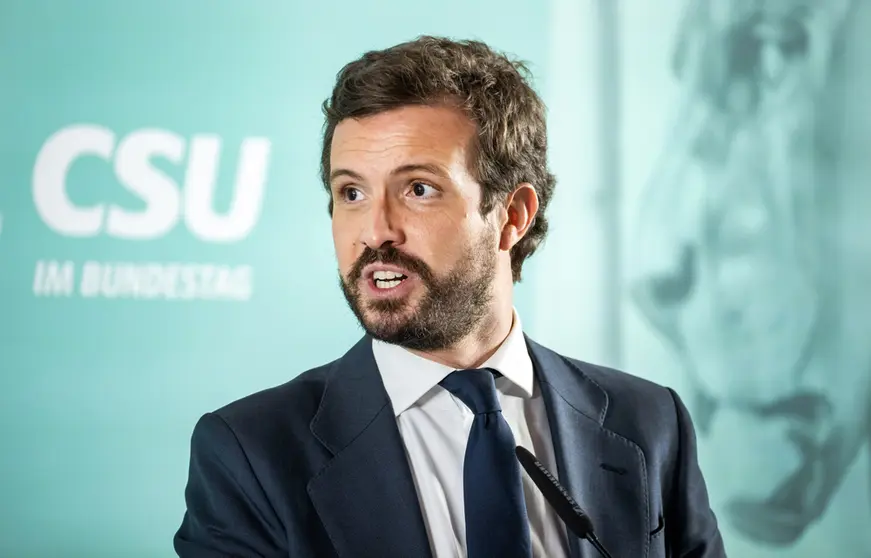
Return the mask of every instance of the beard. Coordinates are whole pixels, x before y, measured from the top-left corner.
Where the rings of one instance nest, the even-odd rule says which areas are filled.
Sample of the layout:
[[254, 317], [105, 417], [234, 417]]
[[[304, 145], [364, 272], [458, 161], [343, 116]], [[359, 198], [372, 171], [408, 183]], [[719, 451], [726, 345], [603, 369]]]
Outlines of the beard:
[[[366, 247], [346, 277], [339, 275], [341, 288], [350, 308], [367, 334], [375, 339], [412, 350], [425, 351], [442, 350], [453, 346], [471, 334], [486, 316], [492, 296], [492, 286], [496, 271], [496, 254], [493, 249], [496, 233], [482, 235], [477, 243], [469, 246], [453, 269], [442, 277], [437, 276], [428, 265], [419, 259], [401, 252], [391, 245], [376, 250]], [[385, 300], [365, 300], [359, 288], [363, 267], [373, 263], [398, 265], [417, 275], [425, 291], [418, 303], [414, 305], [409, 296]]]

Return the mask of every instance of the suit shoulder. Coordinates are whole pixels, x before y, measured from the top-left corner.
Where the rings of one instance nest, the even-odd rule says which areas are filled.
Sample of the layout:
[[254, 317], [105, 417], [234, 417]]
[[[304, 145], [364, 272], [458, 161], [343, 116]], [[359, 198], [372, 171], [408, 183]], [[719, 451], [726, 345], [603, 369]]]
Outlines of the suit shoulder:
[[567, 360], [580, 372], [597, 385], [605, 392], [607, 399], [607, 410], [604, 426], [634, 441], [643, 447], [659, 443], [676, 435], [678, 412], [677, 394], [671, 388], [622, 370], [569, 358]]
[[326, 386], [327, 378], [336, 361], [307, 370], [285, 383], [258, 391], [231, 402], [213, 411], [217, 415], [233, 427], [253, 422], [266, 423], [279, 417], [293, 416], [305, 420], [306, 424], [316, 413]]
[[638, 396], [646, 398], [653, 397], [662, 397], [671, 398], [669, 388], [665, 386], [623, 370], [566, 357], [563, 357], [589, 378], [596, 383], [609, 394], [617, 394], [629, 396]]
[[272, 479], [264, 482], [305, 482], [323, 462], [326, 450], [313, 441], [310, 425], [320, 406], [334, 362], [304, 371], [285, 383], [250, 394], [205, 414], [197, 421], [192, 437], [193, 451], [200, 454], [210, 453], [220, 460], [228, 460], [228, 467], [250, 467], [259, 478]]

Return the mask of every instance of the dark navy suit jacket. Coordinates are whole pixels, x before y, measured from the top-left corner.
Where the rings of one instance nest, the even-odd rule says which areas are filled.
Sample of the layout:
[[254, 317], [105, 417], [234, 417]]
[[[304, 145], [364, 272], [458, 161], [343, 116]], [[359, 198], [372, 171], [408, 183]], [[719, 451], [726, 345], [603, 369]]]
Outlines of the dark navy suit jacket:
[[[327, 365], [307, 371], [288, 383], [247, 397], [202, 417], [193, 430], [188, 484], [185, 493], [187, 510], [173, 543], [179, 557], [404, 558], [432, 556], [411, 472], [393, 411], [372, 354], [371, 339], [365, 337], [341, 358]], [[594, 521], [598, 537], [615, 558], [719, 557], [726, 554], [697, 461], [694, 429], [686, 409], [674, 391], [633, 376], [561, 356], [526, 338], [548, 413], [558, 468], [555, 474]], [[569, 537], [573, 558], [597, 557], [588, 542]]]

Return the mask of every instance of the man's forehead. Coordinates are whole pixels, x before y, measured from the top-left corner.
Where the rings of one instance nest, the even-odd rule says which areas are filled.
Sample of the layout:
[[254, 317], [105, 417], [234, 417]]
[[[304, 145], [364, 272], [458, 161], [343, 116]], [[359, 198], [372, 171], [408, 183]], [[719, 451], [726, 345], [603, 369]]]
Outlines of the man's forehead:
[[746, 40], [747, 36], [733, 33], [737, 28], [759, 26], [758, 30], [747, 31], [764, 33], [764, 27], [801, 25], [814, 39], [816, 49], [832, 42], [851, 8], [851, 0], [702, 0], [688, 2], [685, 14], [678, 28], [676, 54], [679, 58], [688, 56], [687, 49], [710, 48], [715, 45], [728, 48], [731, 40]]
[[474, 125], [470, 118], [460, 109], [444, 105], [406, 105], [356, 117], [345, 118], [336, 125], [336, 134], [341, 130], [357, 132], [364, 131], [375, 133], [382, 131], [436, 131], [442, 128], [453, 128], [467, 130]]
[[463, 114], [446, 109], [419, 107], [410, 110], [398, 109], [360, 118], [345, 119], [337, 125], [332, 139], [331, 158], [334, 165], [339, 158], [367, 159], [388, 161], [394, 160], [395, 164], [406, 164], [395, 161], [407, 157], [424, 155], [434, 162], [454, 160], [457, 156], [464, 157], [475, 132], [475, 127]]
[[728, 28], [745, 21], [761, 17], [767, 19], [816, 17], [843, 13], [850, 0], [704, 0], [692, 8], [697, 23], [703, 21], [712, 28], [711, 30]]
[[680, 25], [674, 51], [673, 68], [678, 78], [693, 86], [715, 84], [718, 91], [731, 79], [752, 79], [758, 77], [759, 67], [765, 60], [762, 49], [770, 49], [765, 54], [779, 52], [784, 64], [801, 64], [804, 72], [809, 72], [810, 82], [821, 86], [829, 72], [836, 40], [843, 34], [843, 27], [851, 7], [850, 0], [704, 0], [688, 5], [687, 12]]

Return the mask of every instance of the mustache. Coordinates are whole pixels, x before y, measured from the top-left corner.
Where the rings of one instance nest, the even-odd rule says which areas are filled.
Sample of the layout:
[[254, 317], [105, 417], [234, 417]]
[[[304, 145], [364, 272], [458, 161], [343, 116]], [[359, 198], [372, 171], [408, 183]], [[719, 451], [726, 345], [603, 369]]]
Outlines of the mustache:
[[429, 283], [434, 279], [433, 274], [429, 266], [421, 260], [417, 258], [401, 252], [392, 245], [389, 245], [376, 250], [367, 246], [356, 261], [353, 266], [348, 275], [348, 281], [353, 284], [361, 279], [363, 270], [367, 265], [378, 263], [397, 265], [417, 274], [424, 282]]
[[755, 409], [762, 418], [785, 417], [798, 422], [812, 424], [830, 418], [834, 410], [834, 404], [823, 395], [815, 392], [804, 391]]

